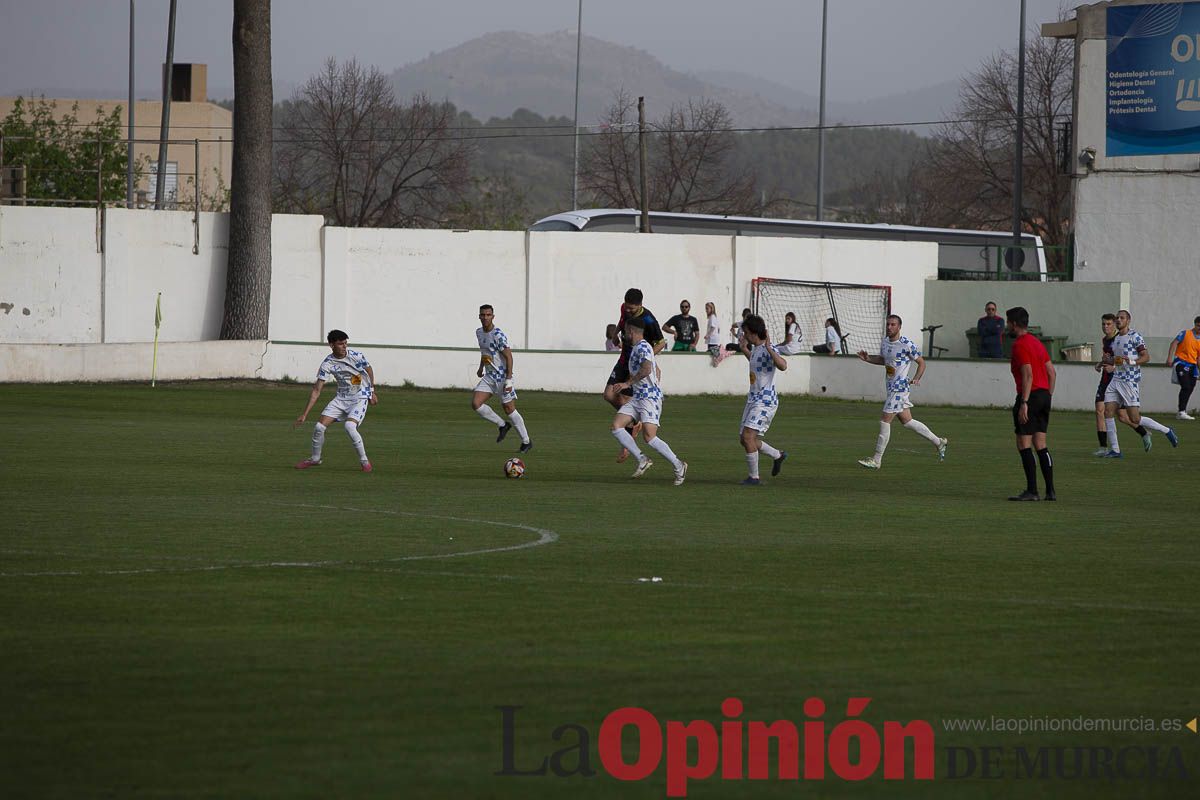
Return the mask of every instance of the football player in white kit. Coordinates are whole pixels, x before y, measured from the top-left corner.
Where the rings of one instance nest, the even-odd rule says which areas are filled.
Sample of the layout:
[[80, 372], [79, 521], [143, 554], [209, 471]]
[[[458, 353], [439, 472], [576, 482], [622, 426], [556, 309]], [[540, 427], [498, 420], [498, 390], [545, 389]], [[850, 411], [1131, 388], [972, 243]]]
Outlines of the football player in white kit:
[[361, 352], [348, 348], [348, 337], [345, 332], [335, 329], [328, 333], [327, 340], [332, 352], [321, 363], [304, 412], [295, 420], [294, 429], [303, 424], [318, 398], [325, 383], [332, 378], [338, 383], [336, 395], [325, 408], [314, 427], [311, 457], [296, 463], [297, 470], [319, 466], [322, 462], [322, 450], [327, 427], [338, 421], [344, 421], [346, 432], [357, 453], [363, 472], [372, 472], [373, 468], [367, 457], [363, 440], [358, 431], [367, 411], [367, 406], [377, 404], [378, 400], [375, 389], [375, 380], [372, 367]]
[[[476, 374], [481, 380], [474, 389], [472, 397], [472, 407], [482, 418], [498, 427], [497, 443], [502, 442], [511, 429], [515, 427], [522, 441], [518, 452], [525, 453], [532, 449], [533, 444], [529, 436], [522, 416], [516, 409], [515, 402], [517, 395], [513, 383], [513, 356], [506, 336], [502, 330], [494, 325], [494, 309], [490, 304], [484, 304], [479, 307], [479, 319], [482, 326], [475, 331], [480, 352], [480, 363]], [[498, 395], [509, 422], [502, 420], [486, 403], [492, 395]]]
[[629, 361], [629, 378], [613, 385], [612, 389], [618, 395], [627, 388], [634, 393], [619, 409], [612, 422], [612, 434], [638, 461], [632, 478], [640, 478], [654, 463], [638, 447], [634, 438], [626, 428], [635, 422], [642, 423], [641, 431], [645, 442], [670, 462], [674, 468], [675, 477], [674, 484], [678, 486], [684, 483], [688, 467], [687, 463], [678, 458], [667, 443], [656, 435], [661, 421], [663, 396], [659, 383], [659, 371], [656, 364], [654, 350], [645, 338], [645, 323], [641, 318], [633, 317], [626, 320], [626, 337], [632, 344]]
[[[1174, 430], [1150, 418], [1140, 415], [1140, 396], [1141, 366], [1149, 362], [1151, 357], [1141, 334], [1131, 329], [1131, 313], [1121, 309], [1116, 316], [1118, 331], [1112, 343], [1113, 363], [1101, 367], [1112, 376], [1104, 396], [1106, 424], [1109, 449], [1104, 458], [1122, 458], [1115, 425], [1117, 413], [1122, 407], [1128, 415], [1128, 424], [1163, 433], [1173, 447], [1177, 447], [1179, 440]], [[1144, 439], [1144, 446], [1147, 451], [1152, 447], [1148, 434]]]
[[773, 459], [772, 476], [778, 476], [787, 452], [776, 449], [761, 438], [768, 430], [779, 405], [775, 384], [775, 371], [787, 369], [787, 361], [770, 342], [765, 322], [760, 316], [749, 314], [742, 322], [743, 343], [740, 351], [748, 358], [750, 386], [741, 422], [740, 440], [745, 450], [749, 476], [741, 482], [744, 486], [760, 486], [759, 459], [761, 453]]
[[[913, 406], [909, 396], [910, 386], [918, 386], [926, 365], [918, 347], [908, 338], [900, 334], [902, 319], [896, 315], [888, 315], [886, 322], [886, 334], [881, 342], [881, 351], [879, 355], [869, 355], [862, 349], [856, 355], [864, 362], [885, 367], [886, 398], [880, 421], [880, 430], [874, 455], [870, 458], [858, 460], [859, 464], [870, 469], [880, 469], [883, 455], [890, 439], [892, 419], [898, 415], [904, 426], [932, 443], [936, 448], [939, 461], [944, 460], [949, 439], [936, 436], [924, 423], [913, 418], [910, 410]], [[918, 366], [911, 382], [908, 376], [913, 361]]]

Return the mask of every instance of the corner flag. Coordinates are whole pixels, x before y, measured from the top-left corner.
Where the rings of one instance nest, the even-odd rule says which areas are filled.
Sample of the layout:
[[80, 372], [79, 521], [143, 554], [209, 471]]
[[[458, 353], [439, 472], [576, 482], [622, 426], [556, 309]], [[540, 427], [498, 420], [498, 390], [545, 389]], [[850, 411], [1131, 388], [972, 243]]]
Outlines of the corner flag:
[[157, 348], [158, 343], [159, 329], [161, 325], [162, 318], [161, 305], [161, 292], [159, 292], [156, 299], [155, 320], [154, 319], [155, 329], [152, 362], [152, 380], [151, 385], [153, 389], [156, 384]]

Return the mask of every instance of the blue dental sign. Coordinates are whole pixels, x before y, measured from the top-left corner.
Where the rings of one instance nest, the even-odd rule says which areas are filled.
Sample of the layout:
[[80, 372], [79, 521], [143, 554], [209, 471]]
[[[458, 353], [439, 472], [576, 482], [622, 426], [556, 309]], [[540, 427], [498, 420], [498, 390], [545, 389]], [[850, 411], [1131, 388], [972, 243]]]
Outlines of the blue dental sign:
[[1186, 2], [1108, 7], [1107, 12], [1107, 70], [1106, 93], [1107, 121], [1106, 156], [1149, 155], [1200, 152], [1200, 2]]

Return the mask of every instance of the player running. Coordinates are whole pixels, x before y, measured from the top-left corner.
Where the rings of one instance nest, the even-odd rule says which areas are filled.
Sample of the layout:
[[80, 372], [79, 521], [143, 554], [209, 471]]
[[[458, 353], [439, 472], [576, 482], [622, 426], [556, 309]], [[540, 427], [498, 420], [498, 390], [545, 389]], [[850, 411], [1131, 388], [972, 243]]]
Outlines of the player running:
[[633, 436], [626, 427], [635, 422], [640, 423], [644, 441], [672, 464], [675, 472], [674, 485], [683, 485], [688, 469], [687, 463], [679, 459], [665, 441], [657, 436], [662, 412], [663, 395], [659, 386], [654, 350], [645, 338], [646, 326], [642, 319], [635, 317], [627, 320], [625, 339], [630, 343], [631, 351], [628, 364], [629, 378], [612, 385], [620, 397], [627, 388], [633, 394], [622, 405], [613, 419], [612, 434], [627, 451], [635, 455], [638, 465], [631, 477], [640, 478], [654, 463], [639, 449]]
[[[1141, 334], [1130, 328], [1131, 314], [1126, 310], [1120, 310], [1116, 316], [1118, 331], [1113, 341], [1113, 364], [1103, 367], [1112, 377], [1104, 396], [1107, 434], [1109, 450], [1104, 458], [1122, 458], [1116, 432], [1115, 419], [1119, 408], [1124, 408], [1129, 415], [1129, 425], [1141, 425], [1150, 430], [1162, 432], [1174, 448], [1180, 441], [1172, 429], [1140, 414], [1140, 395], [1141, 365], [1148, 363], [1151, 357]], [[1148, 434], [1143, 439], [1146, 451], [1151, 448], [1150, 438]]]
[[362, 472], [372, 472], [373, 468], [366, 454], [364, 442], [358, 430], [365, 417], [367, 406], [378, 404], [378, 399], [375, 390], [375, 380], [372, 367], [362, 353], [348, 348], [348, 335], [343, 331], [335, 329], [328, 332], [327, 340], [332, 352], [322, 362], [305, 408], [292, 427], [297, 428], [304, 423], [320, 394], [325, 383], [332, 378], [338, 383], [336, 395], [325, 408], [314, 427], [311, 456], [296, 464], [296, 469], [306, 469], [321, 465], [324, 440], [327, 427], [338, 421], [344, 421], [346, 432], [359, 458]]
[[[476, 375], [481, 379], [475, 388], [472, 397], [472, 407], [480, 417], [498, 427], [497, 443], [502, 442], [511, 429], [515, 427], [522, 441], [518, 452], [527, 453], [533, 446], [522, 416], [515, 406], [517, 395], [513, 382], [513, 356], [506, 336], [502, 330], [494, 325], [494, 309], [490, 304], [484, 304], [479, 307], [479, 319], [482, 326], [475, 331], [480, 352], [480, 363]], [[508, 422], [501, 419], [486, 403], [492, 395], [499, 395], [503, 409], [509, 418]]]
[[740, 441], [745, 450], [749, 476], [742, 481], [742, 485], [757, 486], [761, 484], [759, 465], [760, 452], [773, 459], [772, 476], [778, 476], [788, 453], [776, 449], [760, 437], [767, 432], [780, 404], [775, 386], [776, 370], [787, 370], [787, 361], [770, 342], [765, 321], [759, 316], [751, 314], [743, 318], [742, 327], [743, 343], [740, 351], [748, 358], [750, 386], [741, 422]]

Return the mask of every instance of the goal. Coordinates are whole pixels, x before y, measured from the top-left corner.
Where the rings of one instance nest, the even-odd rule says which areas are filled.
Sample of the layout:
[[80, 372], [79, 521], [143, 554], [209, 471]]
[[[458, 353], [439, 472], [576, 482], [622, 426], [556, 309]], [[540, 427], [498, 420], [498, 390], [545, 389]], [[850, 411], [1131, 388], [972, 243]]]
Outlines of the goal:
[[806, 353], [813, 347], [825, 343], [825, 323], [828, 318], [837, 319], [842, 335], [841, 353], [845, 354], [864, 349], [873, 352], [884, 333], [891, 306], [891, 287], [841, 283], [817, 282], [770, 278], [757, 278], [752, 281], [752, 306], [755, 313], [765, 320], [772, 343], [781, 344], [786, 337], [785, 314], [793, 311], [803, 334]]

